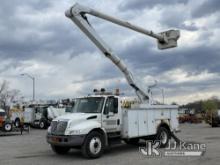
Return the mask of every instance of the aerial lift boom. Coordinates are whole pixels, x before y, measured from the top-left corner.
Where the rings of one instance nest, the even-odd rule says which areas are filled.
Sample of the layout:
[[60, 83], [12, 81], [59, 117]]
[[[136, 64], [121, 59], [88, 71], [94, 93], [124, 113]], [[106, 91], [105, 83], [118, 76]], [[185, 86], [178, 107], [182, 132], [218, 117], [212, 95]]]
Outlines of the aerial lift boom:
[[135, 82], [131, 73], [126, 66], [116, 54], [115, 55], [109, 46], [101, 39], [89, 22], [86, 16], [86, 14], [90, 14], [91, 15], [111, 22], [130, 29], [135, 31], [157, 39], [159, 49], [165, 49], [175, 47], [177, 46], [177, 41], [181, 33], [177, 30], [171, 30], [167, 31], [157, 34], [152, 31], [149, 31], [140, 27], [131, 24], [131, 23], [112, 17], [97, 11], [80, 5], [76, 3], [76, 4], [66, 11], [65, 15], [73, 21], [87, 36], [102, 52], [109, 59], [121, 70], [129, 84], [135, 91], [141, 102], [146, 102], [150, 103], [149, 98], [150, 100], [148, 93], [144, 90], [139, 87], [138, 86]]

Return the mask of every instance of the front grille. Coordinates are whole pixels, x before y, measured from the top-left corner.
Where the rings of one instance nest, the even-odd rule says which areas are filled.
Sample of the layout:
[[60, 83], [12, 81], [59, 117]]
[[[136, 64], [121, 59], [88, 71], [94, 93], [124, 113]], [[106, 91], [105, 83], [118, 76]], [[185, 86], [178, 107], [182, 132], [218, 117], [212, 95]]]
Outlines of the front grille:
[[51, 133], [55, 135], [64, 135], [68, 122], [66, 121], [52, 121], [51, 124]]

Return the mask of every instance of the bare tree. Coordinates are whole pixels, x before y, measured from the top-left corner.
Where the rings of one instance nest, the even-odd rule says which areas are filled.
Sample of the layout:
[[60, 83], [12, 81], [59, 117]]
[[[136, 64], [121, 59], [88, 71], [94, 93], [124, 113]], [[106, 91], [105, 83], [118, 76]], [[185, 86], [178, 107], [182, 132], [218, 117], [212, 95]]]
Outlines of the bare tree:
[[3, 107], [1, 108], [6, 109], [7, 104], [11, 102], [14, 102], [16, 100], [20, 93], [20, 91], [16, 89], [10, 89], [9, 86], [9, 82], [5, 80], [1, 83], [0, 84], [0, 107]]

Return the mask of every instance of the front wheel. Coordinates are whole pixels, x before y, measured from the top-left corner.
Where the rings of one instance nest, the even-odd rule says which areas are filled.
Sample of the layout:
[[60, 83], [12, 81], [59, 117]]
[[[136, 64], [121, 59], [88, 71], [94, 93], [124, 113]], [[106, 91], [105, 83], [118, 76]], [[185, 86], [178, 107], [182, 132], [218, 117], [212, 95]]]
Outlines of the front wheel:
[[62, 155], [68, 153], [70, 149], [69, 147], [63, 147], [59, 146], [51, 145], [52, 150], [56, 153]]
[[5, 123], [3, 127], [4, 131], [7, 132], [11, 132], [12, 130], [12, 124], [10, 123]]
[[158, 130], [156, 137], [156, 140], [159, 141], [160, 141], [160, 146], [161, 148], [165, 148], [168, 144], [170, 137], [171, 137], [170, 132], [169, 130], [163, 127], [160, 127]]
[[39, 124], [40, 129], [46, 129], [47, 126], [46, 121], [42, 120], [41, 120]]
[[81, 149], [82, 149], [82, 153], [85, 157], [90, 158], [96, 158], [100, 157], [103, 153], [104, 149], [104, 137], [98, 132], [91, 132], [86, 138], [83, 145]]

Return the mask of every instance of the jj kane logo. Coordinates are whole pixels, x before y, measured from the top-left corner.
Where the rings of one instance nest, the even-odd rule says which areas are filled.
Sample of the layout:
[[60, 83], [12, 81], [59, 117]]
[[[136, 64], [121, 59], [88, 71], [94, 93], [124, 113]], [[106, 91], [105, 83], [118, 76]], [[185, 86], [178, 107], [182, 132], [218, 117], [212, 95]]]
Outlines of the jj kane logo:
[[169, 141], [168, 146], [163, 150], [160, 149], [160, 141], [146, 141], [146, 146], [144, 147], [140, 147], [139, 150], [144, 156], [150, 157], [154, 157], [169, 156], [169, 157], [173, 156], [200, 156], [204, 155], [204, 154], [206, 150], [206, 144], [195, 143], [189, 142], [181, 142], [179, 143], [175, 142], [171, 143], [171, 141]]

